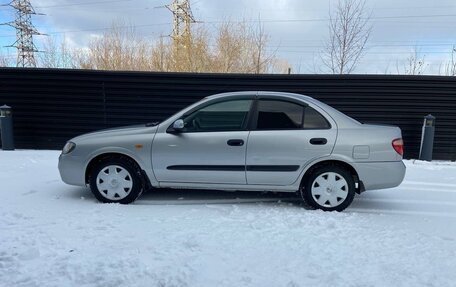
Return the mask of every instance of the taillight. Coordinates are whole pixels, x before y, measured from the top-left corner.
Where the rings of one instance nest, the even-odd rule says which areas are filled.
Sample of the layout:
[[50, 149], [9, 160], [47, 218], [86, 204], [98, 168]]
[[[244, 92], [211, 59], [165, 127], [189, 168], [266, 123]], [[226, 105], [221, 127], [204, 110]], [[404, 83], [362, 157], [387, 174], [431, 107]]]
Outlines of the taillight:
[[404, 144], [402, 138], [400, 138], [392, 141], [392, 145], [395, 151], [402, 156], [403, 156], [404, 152]]

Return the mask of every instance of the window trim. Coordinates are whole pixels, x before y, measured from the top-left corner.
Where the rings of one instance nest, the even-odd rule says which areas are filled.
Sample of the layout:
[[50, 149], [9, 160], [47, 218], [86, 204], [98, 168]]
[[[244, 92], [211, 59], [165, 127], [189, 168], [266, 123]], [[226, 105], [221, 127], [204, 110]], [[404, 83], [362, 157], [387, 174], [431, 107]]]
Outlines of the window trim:
[[[186, 133], [199, 133], [204, 132], [206, 133], [223, 132], [257, 131], [275, 131], [320, 130], [329, 130], [334, 127], [325, 115], [307, 103], [294, 98], [284, 98], [279, 96], [269, 95], [253, 95], [243, 95], [230, 97], [229, 99], [225, 98], [217, 98], [206, 102], [184, 113], [179, 119], [181, 119], [209, 106], [214, 104], [232, 101], [245, 100], [251, 100], [252, 102], [247, 115], [247, 120], [242, 129], [229, 131], [182, 131], [177, 133], [177, 134]], [[258, 130], [256, 127], [258, 120], [258, 105], [259, 101], [277, 101], [286, 102], [298, 105], [304, 107], [303, 118], [303, 123], [304, 125], [305, 110], [308, 106], [313, 109], [321, 115], [328, 124], [328, 128], [306, 128], [302, 127], [298, 129], [276, 129]], [[176, 134], [176, 133], [173, 128], [174, 121], [166, 130], [166, 133], [171, 133]]]
[[[332, 125], [324, 115], [316, 109], [312, 107], [306, 103], [291, 99], [287, 99], [276, 97], [258, 97], [253, 105], [254, 107], [252, 119], [249, 126], [249, 131], [280, 131], [313, 130], [327, 130], [332, 129]], [[300, 128], [276, 129], [257, 129], [257, 126], [259, 114], [258, 108], [259, 104], [259, 101], [272, 101], [285, 102], [297, 105], [303, 107], [302, 120], [302, 124]], [[328, 125], [328, 128], [303, 128], [306, 110], [309, 107], [314, 109], [317, 113], [321, 115]]]

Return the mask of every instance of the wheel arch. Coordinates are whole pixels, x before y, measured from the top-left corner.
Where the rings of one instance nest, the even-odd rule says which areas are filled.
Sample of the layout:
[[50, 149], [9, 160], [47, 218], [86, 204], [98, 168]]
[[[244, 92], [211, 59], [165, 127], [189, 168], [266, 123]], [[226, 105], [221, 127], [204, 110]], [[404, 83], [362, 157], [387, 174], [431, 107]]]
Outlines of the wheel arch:
[[355, 182], [356, 186], [356, 193], [360, 193], [364, 191], [364, 186], [362, 182], [359, 177], [359, 175], [356, 169], [349, 163], [340, 159], [326, 159], [314, 163], [312, 164], [306, 169], [301, 178], [300, 184], [302, 187], [302, 185], [313, 172], [317, 169], [327, 166], [337, 166], [342, 168], [348, 171], [352, 176]]
[[141, 177], [146, 181], [147, 186], [150, 186], [150, 183], [146, 174], [143, 168], [139, 162], [133, 157], [127, 154], [120, 152], [117, 151], [113, 152], [104, 152], [96, 155], [91, 158], [88, 162], [85, 169], [85, 183], [88, 184], [90, 180], [90, 175], [93, 169], [96, 165], [98, 163], [103, 160], [113, 158], [123, 158], [132, 162], [137, 166], [141, 173]]

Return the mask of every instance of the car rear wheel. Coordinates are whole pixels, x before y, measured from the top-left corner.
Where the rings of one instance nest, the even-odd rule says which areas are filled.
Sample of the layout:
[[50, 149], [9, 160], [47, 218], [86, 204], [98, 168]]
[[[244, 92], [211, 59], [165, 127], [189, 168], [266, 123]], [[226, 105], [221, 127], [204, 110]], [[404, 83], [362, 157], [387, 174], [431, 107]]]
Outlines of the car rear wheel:
[[95, 197], [100, 201], [104, 203], [116, 203], [127, 204], [136, 200], [144, 189], [144, 186], [139, 167], [135, 163], [128, 159], [124, 158], [112, 158], [102, 160], [92, 169], [90, 179], [90, 188]]
[[303, 200], [308, 206], [326, 211], [341, 211], [348, 207], [353, 201], [355, 194], [355, 183], [351, 174], [342, 168], [337, 166], [327, 166], [316, 169], [307, 179], [301, 188], [300, 192]]

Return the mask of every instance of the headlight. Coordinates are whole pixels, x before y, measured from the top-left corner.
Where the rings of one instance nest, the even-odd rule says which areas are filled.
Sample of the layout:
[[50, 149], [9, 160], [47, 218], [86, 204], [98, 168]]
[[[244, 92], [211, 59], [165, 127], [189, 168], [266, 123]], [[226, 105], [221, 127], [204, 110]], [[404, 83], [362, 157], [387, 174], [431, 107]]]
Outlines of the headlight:
[[63, 148], [62, 153], [63, 154], [67, 154], [74, 150], [76, 146], [76, 144], [72, 142], [67, 142]]

